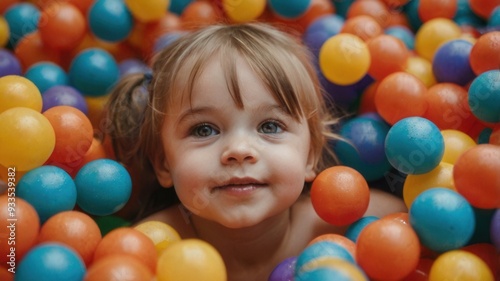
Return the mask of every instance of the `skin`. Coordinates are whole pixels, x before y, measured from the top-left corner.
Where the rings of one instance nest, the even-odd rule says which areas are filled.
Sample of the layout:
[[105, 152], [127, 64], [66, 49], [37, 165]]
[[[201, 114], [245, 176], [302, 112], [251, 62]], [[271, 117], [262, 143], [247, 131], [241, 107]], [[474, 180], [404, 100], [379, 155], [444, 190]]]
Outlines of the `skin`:
[[[225, 262], [229, 280], [267, 280], [270, 273], [280, 262], [289, 257], [298, 255], [314, 237], [327, 233], [343, 233], [346, 228], [329, 225], [318, 217], [313, 208], [310, 199], [303, 191], [304, 182], [311, 182], [317, 176], [313, 168], [314, 158], [311, 152], [309, 128], [305, 119], [297, 120], [284, 111], [277, 101], [244, 60], [239, 57], [238, 68], [238, 80], [244, 105], [241, 109], [235, 104], [227, 88], [224, 74], [217, 60], [212, 60], [204, 69], [194, 86], [191, 100], [185, 99], [169, 106], [161, 132], [165, 160], [153, 161], [157, 177], [164, 187], [174, 187], [182, 205], [172, 207], [148, 217], [144, 221], [155, 220], [168, 223], [178, 231], [182, 238], [197, 237], [210, 243], [218, 250]], [[407, 210], [402, 201], [388, 194], [375, 190], [371, 193], [371, 201], [366, 215], [382, 216], [387, 214]]]

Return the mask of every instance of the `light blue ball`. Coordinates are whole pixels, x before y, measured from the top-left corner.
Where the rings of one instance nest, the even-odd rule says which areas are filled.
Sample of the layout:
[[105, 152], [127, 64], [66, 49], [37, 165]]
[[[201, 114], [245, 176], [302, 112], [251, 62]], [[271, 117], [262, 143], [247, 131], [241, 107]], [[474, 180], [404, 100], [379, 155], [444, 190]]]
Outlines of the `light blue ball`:
[[336, 268], [330, 267], [319, 267], [312, 270], [301, 272], [303, 273], [296, 275], [294, 281], [353, 281], [352, 277], [347, 274], [343, 271]]
[[24, 76], [35, 84], [39, 90], [42, 94], [48, 89], [54, 86], [69, 85], [69, 78], [65, 70], [58, 65], [51, 62], [39, 62], [29, 67]]
[[307, 11], [311, 4], [311, 0], [269, 0], [268, 3], [272, 11], [283, 18], [292, 19], [299, 17]]
[[4, 17], [9, 27], [10, 34], [9, 41], [9, 46], [15, 47], [20, 39], [26, 35], [37, 30], [40, 17], [40, 11], [34, 4], [28, 3], [17, 3], [19, 4], [14, 4], [5, 11]]
[[319, 241], [308, 246], [298, 255], [295, 267], [295, 275], [299, 274], [303, 269], [304, 265], [312, 261], [322, 257], [332, 257], [341, 259], [355, 264], [354, 257], [342, 246], [336, 243], [329, 241]]
[[102, 96], [108, 93], [117, 82], [120, 76], [119, 68], [117, 63], [113, 56], [103, 49], [97, 48], [90, 48], [79, 53], [73, 60], [70, 66], [68, 74], [69, 74], [70, 84], [86, 96], [93, 96], [95, 97]]
[[75, 183], [69, 174], [61, 168], [55, 166], [45, 165], [29, 171], [19, 180], [16, 191], [16, 195], [30, 203], [36, 210], [42, 223], [59, 212], [71, 210], [75, 207], [77, 195]]
[[52, 281], [56, 280], [73, 281], [82, 281], [85, 275], [86, 271], [84, 262], [76, 252], [70, 248], [62, 244], [56, 243], [45, 243], [34, 247], [29, 251], [19, 263], [14, 279], [16, 281], [31, 281], [35, 280], [40, 281]]
[[401, 40], [406, 46], [409, 50], [414, 50], [415, 40], [415, 36], [413, 32], [408, 28], [404, 26], [400, 26], [396, 25], [397, 26], [392, 26], [384, 30], [385, 34], [393, 36]]
[[80, 169], [75, 178], [75, 182], [77, 191], [77, 203], [79, 207], [89, 214], [101, 216], [106, 216], [114, 213], [120, 210], [126, 204], [130, 197], [132, 188], [132, 183], [131, 178], [127, 170], [119, 163], [110, 159], [100, 159], [89, 162]]
[[444, 152], [444, 139], [438, 127], [433, 123], [427, 119], [420, 117], [409, 117], [401, 120], [392, 126], [387, 134], [385, 142], [385, 152], [388, 159], [392, 166], [399, 171], [406, 174], [423, 174], [431, 171], [439, 164], [442, 159]]
[[374, 216], [365, 216], [367, 217], [363, 217], [360, 219], [351, 224], [347, 229], [344, 235], [346, 237], [352, 241], [357, 243], [357, 240], [361, 231], [368, 225], [373, 222], [379, 220], [379, 218]]
[[500, 122], [500, 112], [499, 108], [500, 102], [500, 70], [491, 70], [480, 74], [474, 79], [469, 88], [468, 95], [468, 100], [469, 106], [473, 114], [482, 121], [494, 123]]
[[127, 38], [131, 31], [134, 24], [133, 17], [123, 0], [96, 0], [89, 10], [87, 17], [91, 32], [99, 39], [110, 42], [118, 42]]
[[417, 234], [422, 244], [434, 251], [439, 252], [443, 252], [460, 248], [466, 245], [474, 233], [475, 225], [475, 215], [472, 207], [464, 197], [455, 191], [441, 187], [436, 187], [427, 190], [418, 195], [413, 202], [409, 211], [409, 220], [411, 225]]

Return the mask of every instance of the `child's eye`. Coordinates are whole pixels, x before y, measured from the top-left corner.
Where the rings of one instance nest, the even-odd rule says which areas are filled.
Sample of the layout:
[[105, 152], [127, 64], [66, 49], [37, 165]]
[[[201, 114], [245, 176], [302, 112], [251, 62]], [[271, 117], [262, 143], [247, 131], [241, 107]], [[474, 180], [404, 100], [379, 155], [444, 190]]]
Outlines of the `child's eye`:
[[266, 134], [275, 134], [280, 133], [283, 131], [283, 127], [281, 123], [277, 121], [266, 121], [260, 125], [259, 132]]
[[196, 126], [191, 130], [191, 135], [195, 136], [200, 138], [207, 137], [218, 134], [220, 132], [217, 130], [212, 126], [208, 124], [200, 124]]

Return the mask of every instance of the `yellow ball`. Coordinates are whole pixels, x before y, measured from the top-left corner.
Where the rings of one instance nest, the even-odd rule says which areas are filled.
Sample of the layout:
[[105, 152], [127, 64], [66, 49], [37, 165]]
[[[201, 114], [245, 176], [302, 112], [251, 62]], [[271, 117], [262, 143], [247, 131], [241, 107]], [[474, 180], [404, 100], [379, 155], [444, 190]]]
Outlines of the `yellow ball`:
[[230, 19], [235, 22], [248, 22], [256, 19], [263, 14], [266, 6], [266, 0], [223, 0], [222, 3], [223, 10]]
[[493, 281], [494, 279], [492, 272], [484, 261], [475, 255], [469, 252], [461, 250], [452, 250], [440, 255], [434, 262], [429, 273], [429, 281], [455, 280], [466, 281]]
[[0, 16], [0, 47], [2, 47], [6, 46], [10, 37], [10, 30], [7, 22], [3, 16]]
[[427, 88], [431, 87], [437, 83], [432, 70], [432, 66], [431, 62], [419, 56], [415, 56], [413, 57], [409, 57], [407, 61], [407, 66], [406, 64], [405, 72], [412, 74], [422, 81]]
[[227, 277], [226, 268], [221, 256], [215, 248], [206, 242], [198, 239], [186, 239], [172, 244], [163, 251], [158, 260], [157, 265], [157, 281], [180, 281], [193, 280], [216, 281], [226, 281]]
[[6, 110], [0, 114], [0, 164], [7, 168], [14, 167], [19, 171], [26, 171], [43, 165], [50, 156], [55, 146], [55, 133], [51, 124], [45, 116], [39, 112], [29, 108], [21, 107], [17, 107]]
[[410, 208], [412, 203], [417, 196], [426, 190], [432, 188], [437, 187], [441, 187], [448, 188], [452, 190], [456, 190], [454, 186], [453, 179], [453, 165], [445, 162], [441, 162], [436, 168], [427, 173], [415, 175], [408, 175], [405, 180], [403, 187], [403, 198], [405, 203], [408, 208]]
[[136, 229], [143, 233], [150, 238], [153, 242], [157, 251], [159, 256], [163, 250], [173, 243], [181, 240], [181, 238], [177, 231], [174, 228], [167, 224], [159, 221], [148, 221], [140, 224], [134, 227]]
[[441, 132], [444, 139], [445, 147], [443, 156], [442, 161], [452, 164], [455, 164], [456, 160], [460, 157], [462, 153], [471, 148], [476, 146], [476, 142], [468, 135], [458, 130], [447, 129], [449, 130], [442, 130]]
[[102, 96], [96, 97], [86, 96], [84, 97], [87, 104], [88, 109], [88, 113], [87, 115], [92, 124], [94, 128], [101, 131], [105, 131], [106, 122], [102, 120], [104, 110], [107, 103], [109, 99], [110, 94]]
[[368, 280], [362, 270], [357, 266], [350, 262], [337, 258], [327, 256], [314, 259], [304, 264], [300, 272], [304, 272], [313, 270], [319, 268], [330, 268], [341, 273], [347, 278], [352, 281], [368, 281]]
[[142, 22], [149, 22], [161, 19], [166, 13], [168, 9], [170, 2], [169, 0], [125, 0], [125, 3], [134, 17], [138, 20]]
[[319, 63], [321, 71], [326, 78], [333, 83], [340, 85], [350, 85], [355, 83], [362, 79], [367, 74], [371, 61], [370, 53], [366, 44], [362, 39], [355, 35], [344, 33], [333, 36], [325, 41], [320, 50], [319, 57]]
[[456, 39], [461, 37], [462, 33], [460, 28], [458, 24], [451, 20], [444, 18], [436, 18], [426, 22], [420, 27], [415, 36], [415, 50], [419, 55], [428, 60], [432, 61], [435, 53], [440, 46], [444, 43], [451, 40]]
[[35, 84], [28, 79], [24, 77], [16, 75], [8, 75], [6, 76], [0, 77], [0, 113], [1, 113], [8, 109], [16, 107], [23, 107], [30, 108], [36, 111], [41, 112], [42, 108], [42, 96], [39, 90]]

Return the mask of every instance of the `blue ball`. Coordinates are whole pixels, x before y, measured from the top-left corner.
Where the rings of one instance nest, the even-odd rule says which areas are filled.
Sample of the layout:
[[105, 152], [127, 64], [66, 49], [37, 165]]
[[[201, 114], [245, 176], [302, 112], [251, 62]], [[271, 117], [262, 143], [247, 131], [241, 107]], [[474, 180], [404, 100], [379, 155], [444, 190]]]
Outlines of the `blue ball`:
[[326, 40], [333, 36], [338, 34], [344, 24], [344, 19], [337, 15], [334, 14], [330, 15], [323, 16], [317, 19], [310, 24], [305, 31], [302, 36], [303, 42], [313, 54], [317, 57], [319, 57], [319, 52], [322, 46]]
[[34, 247], [28, 252], [20, 262], [15, 275], [14, 276], [14, 281], [31, 281], [35, 280], [40, 281], [51, 281], [55, 280], [76, 281], [82, 281], [86, 273], [85, 264], [79, 255], [72, 249], [62, 244], [56, 243], [45, 243]]
[[170, 2], [169, 11], [170, 11], [178, 15], [181, 15], [184, 10], [190, 3], [194, 1], [195, 0], [171, 0]]
[[344, 18], [344, 19], [347, 18], [347, 14], [350, 7], [355, 0], [343, 0], [341, 1], [332, 1], [334, 5], [336, 14], [337, 14]]
[[57, 106], [63, 105], [75, 107], [87, 115], [88, 113], [88, 106], [86, 101], [83, 95], [76, 89], [74, 87], [62, 85], [58, 85], [50, 88], [43, 92], [42, 97], [42, 112], [44, 112], [50, 108]]
[[469, 88], [468, 95], [468, 100], [469, 106], [473, 114], [482, 121], [495, 123], [500, 121], [500, 111], [498, 106], [500, 103], [500, 70], [491, 70], [481, 74], [473, 80]]
[[9, 75], [16, 75], [21, 76], [22, 74], [22, 68], [20, 63], [18, 59], [12, 52], [7, 49], [0, 49], [0, 77], [6, 76]]
[[415, 36], [413, 32], [411, 30], [404, 26], [399, 26], [395, 25], [397, 26], [392, 26], [388, 28], [384, 31], [385, 34], [393, 36], [401, 40], [406, 46], [409, 50], [414, 50]]
[[475, 215], [472, 207], [464, 197], [455, 191], [447, 188], [440, 187], [436, 187], [427, 190], [418, 195], [413, 202], [409, 211], [409, 220], [411, 225], [417, 234], [422, 244], [434, 251], [439, 252], [443, 252], [460, 248], [465, 246], [474, 233], [475, 225]]
[[500, 30], [500, 6], [497, 6], [491, 13], [488, 20], [487, 26], [492, 29]]
[[120, 210], [126, 204], [130, 197], [132, 188], [132, 182], [128, 171], [119, 163], [110, 159], [100, 159], [89, 162], [80, 169], [75, 178], [75, 182], [77, 191], [77, 205], [86, 212], [93, 215], [104, 216], [112, 214]]
[[367, 217], [363, 217], [360, 219], [351, 224], [347, 229], [344, 235], [346, 237], [351, 240], [351, 241], [356, 242], [358, 238], [360, 233], [366, 226], [375, 221], [379, 220], [379, 218], [374, 216], [365, 216]]
[[477, 144], [488, 144], [490, 140], [490, 137], [493, 131], [492, 129], [487, 127], [488, 128], [484, 128], [480, 133], [477, 139]]
[[40, 10], [34, 5], [30, 3], [19, 3], [11, 6], [4, 12], [4, 17], [9, 27], [10, 34], [9, 41], [10, 46], [15, 47], [20, 39], [26, 35], [37, 30], [40, 17]]
[[403, 6], [403, 12], [406, 16], [408, 20], [408, 22], [411, 28], [414, 32], [418, 30], [422, 26], [423, 22], [420, 18], [418, 10], [420, 2], [420, 0], [411, 0], [413, 1], [408, 1], [408, 3], [407, 4]]
[[471, 50], [473, 46], [471, 42], [461, 39], [455, 39], [447, 42], [441, 45], [436, 52], [433, 59], [432, 64], [433, 73], [437, 81], [442, 83], [444, 82], [453, 83], [464, 86], [475, 78], [475, 74], [471, 67], [469, 59]]
[[103, 49], [97, 48], [90, 48], [79, 53], [73, 60], [69, 69], [69, 75], [70, 83], [84, 95], [92, 96], [96, 97], [106, 95], [119, 80], [119, 68], [117, 63], [113, 56]]
[[50, 217], [60, 212], [71, 210], [75, 207], [77, 196], [75, 183], [69, 174], [61, 168], [54, 166], [46, 165], [41, 166], [29, 171], [19, 180], [16, 191], [16, 195], [30, 203], [34, 207], [38, 214], [41, 222], [45, 222]]
[[69, 85], [69, 79], [67, 73], [58, 65], [54, 63], [50, 62], [40, 62], [35, 64], [28, 68], [24, 76], [35, 84], [41, 93], [43, 93], [48, 89], [54, 86], [63, 85]]
[[392, 126], [387, 134], [385, 142], [385, 152], [388, 159], [392, 166], [399, 171], [406, 174], [423, 174], [431, 171], [439, 164], [442, 159], [444, 152], [444, 139], [438, 127], [433, 123], [427, 119], [420, 117], [408, 117], [402, 119]]
[[374, 181], [382, 178], [392, 167], [385, 154], [385, 147], [384, 147], [386, 136], [390, 128], [386, 123], [365, 117], [358, 116], [351, 119], [342, 124], [339, 131], [340, 136], [345, 140], [337, 141], [334, 146], [334, 151], [342, 164], [354, 168], [364, 176], [367, 181]]
[[293, 281], [295, 268], [297, 257], [291, 257], [284, 260], [276, 266], [269, 276], [268, 281]]
[[298, 281], [353, 281], [352, 277], [348, 275], [344, 272], [335, 268], [331, 267], [319, 267], [312, 270], [302, 272], [296, 276], [293, 280]]
[[305, 13], [308, 9], [311, 3], [311, 0], [269, 0], [268, 3], [272, 11], [276, 13], [279, 16], [289, 19], [293, 19], [299, 17]]
[[296, 275], [302, 271], [304, 266], [308, 263], [319, 258], [326, 257], [332, 257], [341, 259], [350, 262], [354, 264], [355, 262], [354, 257], [342, 246], [336, 243], [329, 241], [319, 241], [308, 246], [301, 252], [297, 258], [295, 270]]
[[110, 42], [119, 42], [127, 38], [131, 31], [134, 24], [133, 17], [123, 0], [96, 0], [89, 10], [87, 17], [91, 32], [99, 39]]

